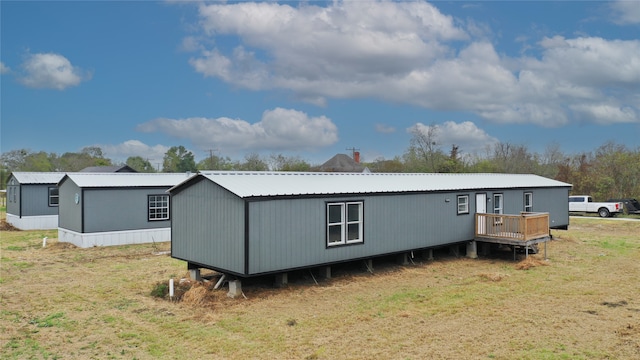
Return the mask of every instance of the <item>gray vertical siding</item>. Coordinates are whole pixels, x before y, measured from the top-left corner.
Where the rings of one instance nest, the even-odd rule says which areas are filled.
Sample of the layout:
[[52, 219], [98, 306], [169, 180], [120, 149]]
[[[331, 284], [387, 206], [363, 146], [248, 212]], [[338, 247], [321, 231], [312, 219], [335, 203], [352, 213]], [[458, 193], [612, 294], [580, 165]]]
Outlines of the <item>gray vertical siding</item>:
[[58, 215], [58, 206], [49, 206], [49, 193], [48, 191], [49, 187], [55, 187], [55, 184], [40, 184], [36, 185], [21, 185], [21, 202], [22, 216]]
[[[7, 201], [6, 206], [7, 210], [7, 214], [13, 214], [11, 215], [21, 216], [20, 209], [20, 185], [13, 179], [16, 184], [7, 186]], [[9, 181], [11, 181], [11, 177]]]
[[497, 191], [491, 191], [487, 192], [487, 198], [491, 200], [487, 206], [487, 212], [493, 212], [493, 194], [503, 194], [503, 214], [520, 214], [524, 209], [524, 194], [528, 192], [533, 194], [533, 212], [545, 212], [549, 213], [549, 224], [551, 228], [569, 226], [568, 200], [569, 188], [533, 188], [531, 189], [524, 189]]
[[[431, 194], [344, 197], [329, 199], [289, 199], [251, 202], [249, 216], [249, 273], [254, 274], [342, 261], [453, 243], [473, 239], [474, 233], [474, 214], [457, 215], [456, 194]], [[326, 225], [325, 214], [327, 201], [355, 201], [364, 200], [364, 243], [326, 248]]]
[[[66, 179], [59, 185], [59, 227], [65, 229], [77, 232], [82, 232], [82, 209], [83, 201], [81, 189], [74, 183], [70, 180]], [[79, 204], [75, 204], [75, 196], [76, 192], [79, 196]]]
[[[421, 193], [411, 194], [384, 194], [336, 197], [299, 197], [244, 200], [208, 180], [200, 180], [172, 194], [172, 256], [181, 259], [220, 270], [248, 275], [276, 272], [418, 249], [441, 246], [474, 239], [475, 217], [475, 195], [484, 192], [489, 200], [486, 211], [493, 212], [493, 194], [503, 194], [503, 213], [518, 214], [524, 210], [524, 192], [533, 192], [533, 211], [550, 213], [551, 226], [568, 225], [568, 188], [518, 189]], [[330, 247], [326, 246], [326, 202], [363, 201], [364, 243]], [[457, 195], [469, 195], [469, 214], [457, 214]], [[248, 246], [245, 259], [245, 239]]]
[[131, 230], [162, 228], [167, 228], [171, 226], [170, 220], [154, 221], [148, 221], [148, 195], [169, 195], [165, 192], [169, 187], [159, 188], [83, 188], [84, 233]]
[[[22, 217], [29, 216], [58, 215], [58, 206], [49, 206], [49, 197], [48, 188], [57, 186], [55, 184], [19, 184], [7, 186], [7, 213]], [[15, 197], [13, 196], [15, 192]]]
[[200, 181], [172, 196], [172, 257], [213, 267], [240, 274], [244, 274], [245, 238], [245, 201], [209, 181]]

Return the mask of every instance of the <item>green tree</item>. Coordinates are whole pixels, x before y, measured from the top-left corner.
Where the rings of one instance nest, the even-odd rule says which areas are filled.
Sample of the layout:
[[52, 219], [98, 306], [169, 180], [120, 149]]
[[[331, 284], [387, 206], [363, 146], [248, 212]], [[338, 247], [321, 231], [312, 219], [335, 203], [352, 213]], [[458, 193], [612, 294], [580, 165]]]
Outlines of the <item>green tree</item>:
[[126, 165], [141, 173], [152, 173], [156, 172], [156, 170], [151, 163], [147, 160], [139, 156], [133, 156], [126, 159]]
[[464, 165], [459, 156], [459, 147], [454, 144], [453, 143], [450, 153], [449, 157], [445, 159], [440, 163], [438, 168], [438, 172], [447, 173], [459, 173], [464, 171]]
[[400, 157], [397, 156], [390, 160], [385, 160], [382, 156], [381, 158], [377, 158], [374, 162], [362, 164], [369, 168], [372, 172], [379, 173], [400, 173], [404, 172], [404, 165]]
[[258, 153], [250, 153], [245, 156], [245, 163], [240, 163], [236, 165], [236, 169], [240, 170], [255, 171], [266, 171], [270, 169], [266, 161], [261, 158]]
[[270, 164], [269, 168], [273, 171], [299, 171], [303, 172], [305, 171], [309, 171], [311, 167], [310, 164], [298, 157], [287, 157], [280, 154], [276, 155], [274, 154], [270, 156]]
[[197, 167], [198, 170], [233, 170], [235, 166], [232, 160], [228, 157], [224, 157], [218, 156], [210, 152], [210, 156], [198, 162]]
[[163, 160], [163, 172], [180, 172], [197, 171], [196, 162], [195, 164], [194, 156], [192, 152], [187, 150], [184, 146], [172, 146], [165, 154]]
[[51, 159], [55, 159], [58, 157], [54, 154], [50, 155], [42, 151], [37, 153], [31, 153], [24, 158], [25, 162], [23, 167], [24, 171], [47, 172], [56, 171], [55, 163], [52, 163]]
[[101, 149], [96, 147], [86, 147], [79, 153], [75, 153], [67, 152], [58, 158], [58, 163], [56, 167], [57, 171], [67, 171], [72, 172], [79, 171], [87, 167], [100, 166], [111, 166], [112, 164], [111, 160], [103, 157]]

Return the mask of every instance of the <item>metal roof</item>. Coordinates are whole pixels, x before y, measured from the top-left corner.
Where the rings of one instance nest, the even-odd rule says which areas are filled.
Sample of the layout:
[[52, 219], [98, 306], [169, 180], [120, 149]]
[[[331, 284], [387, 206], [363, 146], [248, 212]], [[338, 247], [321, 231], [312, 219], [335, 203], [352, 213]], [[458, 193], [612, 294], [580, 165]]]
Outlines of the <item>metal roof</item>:
[[[224, 172], [203, 172], [198, 175], [218, 184], [241, 198], [252, 197], [260, 197], [302, 195], [321, 195], [416, 192], [494, 189], [560, 187], [572, 187], [566, 183], [531, 174], [486, 174], [472, 173], [468, 174], [416, 173], [338, 173], [304, 172]], [[188, 181], [184, 182], [173, 187], [169, 191], [179, 188]]]
[[62, 178], [66, 174], [63, 172], [12, 172], [11, 175], [21, 184], [57, 184]]
[[190, 173], [92, 173], [89, 172], [85, 173], [68, 173], [64, 178], [68, 178], [80, 187], [85, 188], [126, 187], [136, 187], [173, 186], [194, 175]]

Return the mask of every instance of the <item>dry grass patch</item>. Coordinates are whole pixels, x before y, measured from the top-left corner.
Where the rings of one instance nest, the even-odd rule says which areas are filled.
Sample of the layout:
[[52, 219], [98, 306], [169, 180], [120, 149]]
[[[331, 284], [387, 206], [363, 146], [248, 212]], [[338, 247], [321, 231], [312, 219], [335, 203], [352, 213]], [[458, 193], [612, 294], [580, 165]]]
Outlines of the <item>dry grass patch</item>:
[[495, 282], [500, 281], [510, 276], [509, 274], [499, 273], [484, 273], [479, 275], [482, 278]]
[[529, 256], [522, 260], [515, 265], [515, 269], [520, 270], [528, 270], [535, 267], [542, 266], [547, 266], [548, 262], [543, 259], [540, 259], [536, 257], [532, 256]]
[[[55, 231], [0, 231], [1, 270], [0, 275], [0, 358], [5, 359], [164, 359], [187, 358], [226, 359], [428, 359], [640, 359], [640, 296], [638, 286], [640, 255], [640, 223], [595, 219], [573, 219], [569, 231], [554, 231], [554, 241], [548, 242], [548, 262], [536, 255], [512, 261], [512, 254], [473, 260], [451, 256], [445, 251], [436, 253], [435, 261], [416, 260], [414, 265], [402, 266], [376, 258], [372, 275], [358, 263], [333, 266], [333, 279], [314, 282], [308, 271], [290, 272], [290, 286], [274, 289], [272, 276], [243, 281], [244, 298], [227, 298], [227, 288], [213, 289], [219, 273], [202, 274], [208, 281], [189, 281], [186, 263], [158, 253], [171, 249], [169, 244], [80, 249], [57, 242]], [[175, 291], [173, 300], [168, 297], [168, 279], [174, 279]], [[42, 249], [43, 236], [49, 236], [47, 247]]]

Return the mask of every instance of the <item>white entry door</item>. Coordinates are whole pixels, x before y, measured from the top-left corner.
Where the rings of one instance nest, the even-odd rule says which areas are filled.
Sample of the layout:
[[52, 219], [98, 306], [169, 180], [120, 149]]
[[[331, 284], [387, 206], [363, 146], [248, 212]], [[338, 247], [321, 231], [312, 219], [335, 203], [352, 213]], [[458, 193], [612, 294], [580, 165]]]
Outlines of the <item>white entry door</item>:
[[480, 194], [476, 194], [476, 213], [487, 213], [486, 209], [487, 203], [486, 198], [487, 200], [487, 196], [484, 192]]
[[[484, 193], [478, 193], [480, 194], [476, 194], [476, 202], [475, 200], [476, 206], [476, 214], [479, 213], [487, 213], [487, 195]], [[478, 221], [477, 227], [478, 225], [477, 233], [480, 234], [484, 234], [486, 230], [486, 225], [484, 221]]]

